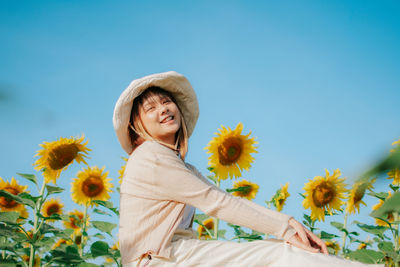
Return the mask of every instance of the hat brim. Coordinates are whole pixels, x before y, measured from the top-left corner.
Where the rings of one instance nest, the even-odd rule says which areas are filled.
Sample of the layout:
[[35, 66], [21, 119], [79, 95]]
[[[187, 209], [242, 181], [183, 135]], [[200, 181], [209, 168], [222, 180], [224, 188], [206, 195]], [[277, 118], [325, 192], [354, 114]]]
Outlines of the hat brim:
[[134, 147], [131, 141], [128, 130], [133, 100], [147, 89], [154, 86], [159, 87], [169, 92], [174, 96], [181, 111], [187, 127], [188, 136], [190, 137], [195, 127], [199, 114], [199, 107], [197, 97], [193, 88], [185, 76], [174, 71], [168, 71], [170, 72], [159, 73], [146, 76], [139, 79], [133, 80], [120, 96], [114, 108], [113, 123], [118, 139], [123, 149], [129, 154], [133, 151]]

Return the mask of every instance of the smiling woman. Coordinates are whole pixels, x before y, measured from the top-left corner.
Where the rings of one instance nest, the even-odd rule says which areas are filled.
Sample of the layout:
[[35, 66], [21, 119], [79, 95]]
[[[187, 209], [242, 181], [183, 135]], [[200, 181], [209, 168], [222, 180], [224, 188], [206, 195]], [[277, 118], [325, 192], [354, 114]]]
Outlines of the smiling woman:
[[[122, 263], [125, 267], [142, 266], [298, 266], [363, 266], [365, 265], [328, 256], [325, 243], [292, 217], [263, 207], [243, 198], [233, 196], [217, 187], [205, 178], [191, 165], [184, 161], [187, 149], [187, 141], [194, 129], [198, 116], [198, 107], [197, 98], [188, 80], [181, 74], [174, 72], [167, 72], [150, 75], [133, 81], [121, 95], [115, 107], [113, 121], [117, 136], [124, 150], [129, 154], [120, 189], [120, 210], [119, 239], [121, 251]], [[236, 225], [244, 226], [263, 233], [272, 234], [284, 241], [259, 240], [247, 243], [197, 240], [192, 225], [195, 207], [201, 210], [207, 215], [219, 218]], [[221, 153], [231, 163], [236, 162], [240, 157], [244, 141], [239, 131], [233, 134], [226, 144], [226, 150]], [[247, 186], [237, 185], [251, 197], [251, 183]], [[249, 149], [252, 149], [253, 141], [248, 141]]]

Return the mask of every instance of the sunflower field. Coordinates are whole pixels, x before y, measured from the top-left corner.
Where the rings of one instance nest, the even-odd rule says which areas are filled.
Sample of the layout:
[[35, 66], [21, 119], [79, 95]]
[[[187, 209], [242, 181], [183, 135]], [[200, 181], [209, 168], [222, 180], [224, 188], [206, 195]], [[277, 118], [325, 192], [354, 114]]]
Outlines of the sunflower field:
[[[117, 222], [119, 214], [118, 208], [109, 200], [114, 189], [105, 167], [89, 166], [86, 161], [90, 150], [87, 146], [88, 141], [83, 137], [61, 138], [55, 141], [40, 144], [41, 148], [35, 156], [34, 169], [41, 175], [16, 173], [22, 180], [0, 178], [0, 243], [1, 257], [0, 266], [121, 266], [119, 247], [116, 236], [111, 233], [118, 225], [109, 222], [111, 217]], [[333, 170], [324, 170], [324, 174], [305, 181], [303, 189], [297, 189], [303, 200], [303, 224], [325, 241], [331, 254], [366, 263], [383, 263], [387, 266], [399, 266], [400, 258], [399, 246], [400, 178], [400, 140], [393, 143], [393, 147], [388, 156], [369, 169], [355, 182], [349, 185], [339, 169]], [[254, 200], [259, 190], [259, 184], [240, 178], [243, 172], [250, 169], [254, 161], [253, 153], [257, 153], [257, 143], [251, 133], [243, 134], [243, 126], [240, 122], [234, 129], [222, 126], [205, 148], [209, 154], [208, 179], [234, 196]], [[205, 214], [196, 214], [194, 220], [197, 225], [198, 238], [209, 240], [221, 239], [245, 242], [270, 238], [264, 234], [228, 223], [224, 230], [217, 218], [210, 217]], [[62, 199], [56, 196], [66, 189], [57, 186], [57, 181], [71, 164], [82, 164], [83, 168], [71, 180], [71, 199], [81, 208], [66, 212]], [[265, 202], [266, 207], [282, 211], [290, 195], [288, 181]], [[376, 198], [376, 205], [370, 207], [370, 216], [376, 221], [373, 225], [351, 220], [351, 216], [360, 212], [361, 205], [366, 206], [365, 198]], [[374, 184], [386, 178], [392, 179], [386, 192], [374, 192]], [[36, 193], [29, 192], [25, 182], [37, 189]], [[119, 170], [119, 184], [121, 183], [125, 166]], [[230, 180], [234, 180], [232, 185], [225, 186]], [[330, 224], [324, 222], [329, 216]], [[232, 237], [226, 238], [228, 230]], [[100, 216], [101, 220], [92, 220]]]

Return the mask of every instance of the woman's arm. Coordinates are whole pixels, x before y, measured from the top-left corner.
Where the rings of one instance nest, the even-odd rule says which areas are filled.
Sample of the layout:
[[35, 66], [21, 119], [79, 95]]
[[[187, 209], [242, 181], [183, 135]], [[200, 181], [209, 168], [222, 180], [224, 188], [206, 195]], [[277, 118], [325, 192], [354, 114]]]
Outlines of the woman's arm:
[[153, 162], [153, 173], [148, 176], [152, 177], [152, 181], [144, 180], [147, 184], [151, 183], [153, 193], [153, 197], [162, 200], [171, 200], [188, 204], [201, 210], [208, 215], [216, 217], [234, 224], [243, 226], [265, 233], [272, 234], [280, 238], [286, 237], [289, 229], [288, 221], [291, 217], [281, 213], [277, 216], [273, 216], [270, 210], [235, 197], [222, 191], [216, 187], [205, 182], [198, 178], [192, 171], [187, 168], [182, 160], [171, 150], [157, 143], [153, 142], [148, 147], [153, 150], [153, 155], [150, 157]]
[[[292, 217], [288, 220], [289, 228], [286, 232], [285, 236], [282, 236], [284, 240], [293, 245], [312, 252], [316, 252], [319, 248], [323, 253], [328, 254], [328, 252], [325, 243]], [[188, 168], [192, 170], [198, 178], [211, 186], [215, 186], [218, 190], [224, 193], [229, 194], [221, 189], [217, 187], [201, 174], [194, 166], [190, 164], [186, 164]], [[275, 216], [279, 216], [279, 212], [267, 209], [267, 211], [264, 210], [265, 208], [249, 200], [240, 198], [243, 201], [247, 202], [248, 205], [250, 205], [261, 212], [267, 212]], [[311, 244], [313, 247], [312, 249]]]

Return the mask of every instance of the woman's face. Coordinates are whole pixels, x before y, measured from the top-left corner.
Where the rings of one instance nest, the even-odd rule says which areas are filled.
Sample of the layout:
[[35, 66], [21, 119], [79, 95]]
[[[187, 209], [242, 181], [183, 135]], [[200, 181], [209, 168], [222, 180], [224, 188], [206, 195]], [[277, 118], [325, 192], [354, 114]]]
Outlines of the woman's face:
[[168, 144], [175, 145], [175, 135], [181, 126], [181, 116], [179, 110], [177, 106], [168, 96], [153, 95], [147, 98], [139, 108], [139, 115], [143, 125], [147, 132], [154, 138]]

